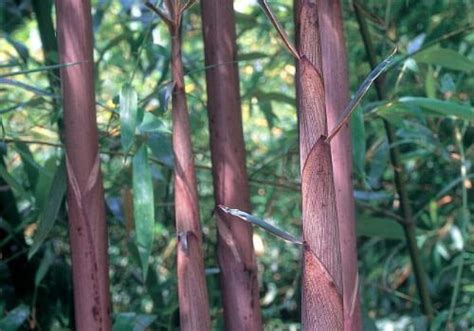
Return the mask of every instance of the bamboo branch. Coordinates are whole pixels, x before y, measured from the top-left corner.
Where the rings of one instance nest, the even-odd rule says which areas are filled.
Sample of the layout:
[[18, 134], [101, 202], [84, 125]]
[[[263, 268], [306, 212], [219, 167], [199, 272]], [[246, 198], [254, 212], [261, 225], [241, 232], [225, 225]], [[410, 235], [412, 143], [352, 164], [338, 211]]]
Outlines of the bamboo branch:
[[278, 20], [272, 11], [267, 2], [267, 0], [257, 0], [259, 4], [262, 8], [265, 14], [271, 22], [274, 27], [277, 31], [286, 47], [289, 51], [296, 59], [300, 59], [300, 56], [298, 52], [294, 46], [289, 39], [289, 38], [286, 32], [279, 22]]

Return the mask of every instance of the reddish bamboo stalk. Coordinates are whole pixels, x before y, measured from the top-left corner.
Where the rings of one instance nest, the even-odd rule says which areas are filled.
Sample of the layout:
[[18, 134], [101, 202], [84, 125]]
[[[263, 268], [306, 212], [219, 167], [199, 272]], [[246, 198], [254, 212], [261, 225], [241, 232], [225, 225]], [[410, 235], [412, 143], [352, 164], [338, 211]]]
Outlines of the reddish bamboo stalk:
[[302, 188], [303, 238], [305, 242], [302, 289], [302, 320], [303, 330], [343, 330], [342, 276], [335, 192], [331, 156], [331, 148], [324, 138], [327, 134], [327, 126], [325, 97], [318, 14], [318, 7], [314, 0], [295, 0], [296, 45], [300, 58], [296, 64], [296, 86], [300, 139], [300, 155]]
[[74, 290], [75, 321], [77, 330], [111, 330], [108, 276], [107, 235], [103, 192], [98, 145], [98, 137], [96, 121], [94, 84], [91, 9], [89, 0], [72, 0], [66, 1], [56, 0], [58, 40], [60, 63], [76, 62], [81, 64], [61, 68], [61, 81], [63, 97], [65, 132], [65, 141], [68, 181], [68, 191], [67, 196]]
[[178, 239], [177, 258], [177, 268], [180, 321], [180, 329], [184, 331], [210, 330], [210, 319], [208, 309], [208, 297], [204, 269], [197, 188], [192, 149], [191, 135], [185, 90], [181, 48], [181, 1], [169, 1], [171, 18], [168, 24], [171, 36], [171, 46], [172, 50], [171, 59], [172, 78], [174, 86], [172, 97], [172, 119], [173, 131], [172, 135], [175, 173], [175, 220]]
[[[344, 327], [345, 331], [354, 330], [360, 330], [361, 326], [358, 288], [357, 257], [357, 244], [355, 230], [355, 213], [352, 182], [352, 159], [351, 132], [347, 123], [331, 141], [331, 148], [333, 165], [334, 181], [336, 192], [337, 211], [339, 224], [339, 236], [341, 255], [343, 289], [344, 317]], [[339, 0], [319, 0], [319, 11], [320, 33], [323, 73], [325, 87], [326, 113], [329, 128], [334, 128], [341, 117], [348, 100], [348, 84], [346, 55], [341, 4]]]
[[[245, 154], [240, 103], [238, 68], [236, 62], [236, 38], [233, 0], [201, 0], [205, 54], [206, 74], [210, 139], [214, 184], [214, 193], [216, 205], [224, 205], [250, 212], [249, 192], [247, 180]], [[216, 216], [218, 227], [218, 255], [221, 272], [221, 284], [223, 299], [225, 330], [262, 330], [257, 274], [257, 270], [252, 241], [252, 229], [250, 224], [232, 219], [230, 215], [218, 211]]]

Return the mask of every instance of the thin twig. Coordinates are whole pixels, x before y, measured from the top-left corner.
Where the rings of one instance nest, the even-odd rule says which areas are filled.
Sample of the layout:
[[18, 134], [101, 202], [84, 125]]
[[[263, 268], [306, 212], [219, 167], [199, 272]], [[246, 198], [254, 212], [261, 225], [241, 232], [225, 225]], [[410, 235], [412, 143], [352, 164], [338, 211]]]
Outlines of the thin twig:
[[288, 35], [287, 34], [268, 5], [267, 0], [257, 0], [259, 4], [262, 8], [265, 14], [269, 19], [280, 36], [286, 47], [289, 51], [295, 58], [299, 60], [300, 56], [298, 52], [294, 46], [289, 39]]
[[328, 136], [326, 140], [329, 141], [333, 138], [348, 121], [350, 117], [354, 111], [360, 103], [362, 99], [376, 79], [392, 65], [392, 59], [396, 52], [397, 52], [397, 48], [395, 48], [390, 55], [373, 69], [360, 86], [356, 92], [354, 96], [346, 107], [341, 117], [338, 121], [338, 123]]
[[144, 5], [156, 14], [170, 27], [172, 27], [174, 24], [173, 20], [165, 13], [160, 9], [147, 0]]

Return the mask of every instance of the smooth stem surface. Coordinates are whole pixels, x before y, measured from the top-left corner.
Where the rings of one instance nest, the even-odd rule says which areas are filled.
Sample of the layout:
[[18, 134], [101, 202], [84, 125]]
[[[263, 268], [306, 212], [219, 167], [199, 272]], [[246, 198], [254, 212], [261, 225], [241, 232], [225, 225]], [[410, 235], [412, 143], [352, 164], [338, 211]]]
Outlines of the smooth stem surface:
[[[430, 322], [433, 318], [433, 309], [428, 287], [428, 279], [424, 268], [421, 261], [421, 254], [416, 241], [415, 225], [414, 222], [406, 185], [406, 178], [400, 158], [400, 151], [398, 146], [394, 145], [396, 138], [394, 129], [388, 121], [383, 120], [388, 142], [390, 147], [390, 159], [394, 170], [396, 190], [400, 200], [400, 207], [403, 220], [401, 224], [403, 227], [414, 272], [417, 286], [424, 313]], [[365, 19], [361, 11], [356, 2], [354, 2], [354, 9], [368, 57], [371, 68], [375, 68], [377, 64], [374, 49]], [[378, 99], [383, 101], [385, 97], [383, 89], [383, 83], [381, 79], [378, 79], [375, 84]]]
[[173, 23], [169, 27], [171, 38], [171, 65], [173, 82], [172, 107], [172, 136], [174, 157], [175, 185], [175, 220], [178, 239], [177, 256], [177, 275], [180, 312], [180, 329], [184, 331], [204, 331], [210, 329], [210, 320], [208, 308], [208, 297], [204, 269], [202, 246], [202, 240], [196, 179], [194, 164], [194, 158], [192, 150], [191, 135], [184, 80], [183, 67], [181, 55], [181, 15], [177, 15]]
[[64, 67], [60, 70], [63, 99], [65, 130], [65, 147], [68, 183], [67, 192], [69, 234], [71, 246], [76, 330], [100, 330], [107, 331], [111, 329], [111, 314], [108, 273], [107, 234], [104, 197], [100, 166], [95, 104], [93, 46], [91, 6], [89, 1], [79, 0], [62, 1], [56, 0], [57, 29], [60, 63], [81, 62], [79, 65]]
[[[250, 211], [249, 191], [247, 178], [239, 87], [239, 77], [236, 59], [237, 51], [233, 0], [201, 0], [205, 57], [207, 98], [214, 193], [216, 205], [222, 204], [246, 211]], [[225, 330], [262, 330], [262, 325], [259, 298], [258, 275], [252, 240], [252, 228], [250, 224], [237, 220], [220, 210], [216, 210], [216, 217], [218, 233], [218, 258], [220, 269], [220, 281], [224, 314]]]

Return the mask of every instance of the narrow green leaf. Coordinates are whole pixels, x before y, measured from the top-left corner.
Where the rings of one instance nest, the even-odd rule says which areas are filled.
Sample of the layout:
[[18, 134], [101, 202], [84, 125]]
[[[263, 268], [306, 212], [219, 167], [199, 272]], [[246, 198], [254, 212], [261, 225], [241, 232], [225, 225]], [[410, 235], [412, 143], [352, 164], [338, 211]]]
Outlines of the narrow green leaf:
[[121, 140], [122, 146], [124, 150], [128, 151], [132, 145], [134, 138], [135, 131], [137, 123], [137, 109], [138, 97], [136, 92], [131, 85], [125, 84], [122, 88], [120, 95], [120, 112], [121, 134]]
[[471, 60], [454, 50], [434, 47], [432, 47], [418, 53], [413, 57], [417, 62], [422, 63], [434, 65], [439, 65], [449, 69], [461, 71], [472, 71], [474, 68], [474, 61]]
[[259, 59], [268, 58], [269, 56], [268, 54], [261, 52], [252, 52], [248, 53], [238, 54], [238, 56], [237, 58], [239, 62], [242, 62], [255, 60]]
[[384, 72], [389, 69], [393, 62], [393, 58], [398, 48], [395, 48], [392, 53], [374, 68], [369, 74], [359, 87], [355, 93], [353, 97], [349, 103], [345, 108], [341, 117], [338, 121], [338, 123], [335, 128], [334, 127], [326, 139], [331, 140], [344, 125], [349, 119], [354, 110], [355, 110], [375, 80]]
[[474, 107], [450, 101], [447, 101], [429, 98], [417, 97], [402, 97], [398, 101], [407, 105], [413, 105], [425, 110], [429, 111], [431, 114], [441, 116], [453, 116], [460, 119], [469, 120], [474, 120]]
[[19, 330], [23, 323], [25, 323], [29, 315], [29, 307], [23, 304], [18, 306], [14, 309], [9, 312], [5, 317], [0, 320], [0, 330], [11, 331]]
[[426, 95], [430, 98], [435, 98], [436, 96], [436, 81], [434, 73], [433, 67], [430, 65], [426, 74], [425, 83], [425, 89]]
[[146, 279], [148, 268], [148, 261], [152, 246], [154, 234], [154, 220], [155, 216], [154, 203], [154, 198], [151, 171], [149, 166], [147, 149], [146, 145], [142, 145], [133, 158], [133, 193], [134, 211], [135, 233], [135, 239], [142, 265], [144, 279]]
[[38, 178], [40, 169], [42, 169], [40, 165], [35, 161], [33, 156], [27, 144], [20, 142], [15, 142], [14, 146], [21, 158], [24, 170], [28, 178], [29, 183], [31, 188], [35, 188]]
[[226, 213], [239, 218], [243, 220], [258, 226], [269, 232], [274, 235], [283, 239], [291, 243], [301, 245], [304, 243], [292, 235], [274, 226], [267, 222], [248, 213], [242, 211], [238, 209], [232, 209], [222, 205], [218, 205], [219, 208]]
[[36, 253], [46, 239], [49, 233], [53, 227], [57, 218], [58, 214], [66, 192], [67, 183], [66, 176], [66, 171], [64, 158], [57, 169], [49, 190], [49, 195], [41, 213], [37, 230], [34, 238], [34, 242], [29, 251], [28, 256], [30, 258]]
[[358, 108], [354, 113], [351, 119], [351, 128], [353, 149], [352, 150], [353, 158], [355, 169], [360, 175], [364, 177], [365, 169], [366, 142], [366, 138], [364, 121], [364, 117], [363, 113], [362, 108]]
[[394, 220], [383, 218], [374, 217], [366, 215], [357, 215], [356, 227], [356, 231], [357, 235], [361, 236], [376, 237], [381, 237], [386, 239], [403, 240], [405, 238], [402, 226]]
[[12, 190], [21, 196], [26, 196], [27, 194], [23, 188], [22, 184], [14, 177], [8, 172], [4, 165], [0, 164], [0, 175], [11, 188]]
[[275, 121], [275, 120], [279, 118], [274, 114], [272, 107], [271, 101], [266, 100], [258, 99], [258, 103], [259, 107], [263, 114], [270, 130], [274, 127]]
[[49, 244], [46, 249], [40, 264], [37, 270], [36, 271], [35, 278], [34, 283], [35, 281], [35, 286], [38, 287], [39, 286], [49, 270], [54, 260], [55, 256]]

